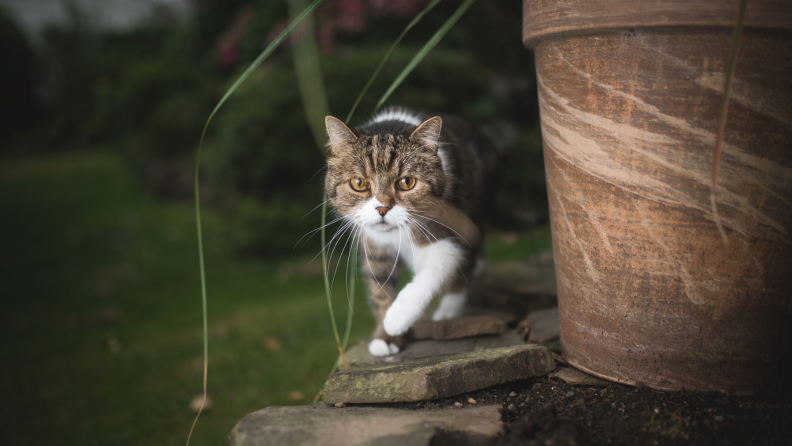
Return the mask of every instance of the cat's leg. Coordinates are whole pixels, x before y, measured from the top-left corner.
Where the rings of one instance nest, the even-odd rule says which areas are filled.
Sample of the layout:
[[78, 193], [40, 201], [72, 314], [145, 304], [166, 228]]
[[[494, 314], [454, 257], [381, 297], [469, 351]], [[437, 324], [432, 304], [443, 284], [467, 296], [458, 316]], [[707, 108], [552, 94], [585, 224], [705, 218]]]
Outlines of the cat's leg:
[[417, 249], [414, 262], [415, 275], [412, 281], [404, 287], [386, 313], [383, 323], [386, 333], [393, 336], [405, 333], [423, 314], [433, 298], [458, 276], [464, 260], [464, 252], [459, 246], [454, 239], [444, 239]]
[[468, 292], [466, 285], [462, 287], [454, 290], [449, 290], [443, 297], [440, 303], [432, 316], [432, 321], [437, 321], [451, 319], [463, 316], [463, 314]]
[[383, 320], [396, 296], [396, 287], [398, 283], [400, 272], [395, 258], [393, 258], [386, 252], [369, 245], [369, 250], [363, 254], [362, 270], [367, 272], [367, 284], [369, 289], [370, 301], [376, 320], [376, 327], [372, 340], [369, 344], [369, 352], [375, 356], [386, 356], [398, 353], [402, 342], [401, 336], [391, 336], [384, 330]]
[[484, 261], [483, 257], [477, 257], [474, 268], [463, 268], [464, 275], [458, 274], [455, 280], [451, 283], [446, 292], [432, 316], [432, 321], [437, 321], [451, 319], [463, 316], [468, 294], [468, 282], [471, 277], [475, 277], [480, 275], [484, 268]]

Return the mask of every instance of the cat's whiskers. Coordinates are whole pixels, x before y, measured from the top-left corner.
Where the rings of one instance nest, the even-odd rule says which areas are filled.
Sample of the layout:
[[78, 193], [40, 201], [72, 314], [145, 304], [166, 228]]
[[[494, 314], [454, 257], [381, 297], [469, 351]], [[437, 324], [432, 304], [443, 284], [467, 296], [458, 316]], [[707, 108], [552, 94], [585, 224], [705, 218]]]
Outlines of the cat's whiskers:
[[403, 223], [401, 223], [396, 226], [399, 228], [399, 244], [397, 250], [396, 257], [395, 257], [393, 266], [388, 276], [385, 280], [381, 285], [374, 275], [372, 270], [372, 274], [376, 282], [381, 286], [376, 292], [372, 293], [373, 295], [376, 294], [384, 288], [384, 285], [388, 283], [398, 265], [398, 261], [400, 256], [400, 251], [402, 243], [402, 239], [401, 230]]
[[[369, 238], [365, 237], [365, 229], [364, 232], [364, 241], [365, 247], [368, 247], [367, 241], [368, 239]], [[372, 258], [372, 259], [377, 266], [381, 266], [379, 262], [378, 262], [376, 258]]]
[[[323, 228], [324, 228], [337, 222], [345, 218], [344, 216], [341, 216], [337, 218], [316, 229], [310, 231], [301, 237], [296, 243], [293, 249], [295, 249], [299, 243], [302, 239], [310, 235], [311, 237], [314, 235]], [[310, 240], [310, 236], [306, 242], [306, 244], [309, 239]]]
[[[350, 309], [351, 315], [354, 316], [354, 310], [352, 306], [352, 301], [350, 297], [350, 283], [349, 278], [350, 274], [349, 271], [350, 261], [353, 256], [353, 252], [357, 252], [357, 248], [356, 244], [359, 240], [360, 231], [361, 231], [360, 227], [356, 225], [351, 236], [352, 242], [350, 245], [349, 253], [347, 257], [347, 261], [345, 278], [345, 282], [347, 294], [347, 297]], [[356, 280], [355, 276], [352, 281]]]
[[401, 225], [399, 225], [399, 242], [395, 259], [393, 263], [393, 266], [388, 276], [384, 282], [386, 283], [382, 284], [381, 283], [380, 291], [384, 285], [388, 283], [388, 282], [392, 276], [398, 264], [402, 242], [401, 227]]
[[434, 222], [440, 225], [445, 227], [453, 232], [458, 235], [460, 239], [462, 239], [467, 245], [473, 247], [470, 244], [462, 235], [452, 228], [438, 221], [426, 216], [412, 212], [411, 211], [411, 215], [414, 215]]
[[[339, 254], [339, 261], [336, 265], [336, 269], [333, 273], [333, 277], [331, 283], [331, 287], [334, 283], [335, 277], [337, 273], [340, 262], [340, 260], [342, 257], [347, 245], [351, 239], [351, 235], [347, 237], [346, 241], [342, 247], [342, 249], [340, 253]], [[333, 251], [335, 250], [335, 246], [334, 245]], [[338, 244], [338, 242], [336, 242], [336, 247]], [[330, 257], [332, 258], [332, 251]], [[330, 265], [328, 262], [328, 269]], [[353, 228], [357, 226], [353, 225]], [[346, 230], [349, 231], [349, 229]], [[340, 237], [339, 240], [340, 242]]]
[[[380, 284], [373, 270], [369, 261], [370, 256], [368, 254], [367, 241], [364, 235], [363, 239], [364, 243], [364, 252], [371, 276], [374, 280], [380, 287], [377, 291], [381, 290], [384, 288], [384, 284]], [[377, 293], [371, 293], [371, 295], [375, 295]]]
[[417, 259], [417, 255], [415, 249], [416, 242], [412, 233], [412, 228], [410, 223], [409, 220], [403, 224], [407, 227], [407, 233], [408, 239], [410, 243], [411, 249], [413, 253], [413, 259]]
[[416, 219], [409, 216], [410, 220], [415, 226], [429, 242], [429, 243], [433, 243], [432, 240], [433, 238], [435, 242], [439, 241], [435, 235], [431, 233], [428, 227], [424, 225]]
[[[429, 228], [424, 225], [416, 219], [411, 216], [408, 216], [411, 222], [413, 222], [420, 231], [426, 236], [427, 234], [433, 238], [434, 238], [435, 242], [439, 242], [439, 240], [429, 229]], [[468, 282], [468, 281], [459, 263], [454, 260], [454, 264], [455, 263], [465, 281]], [[429, 239], [429, 237], [426, 238]]]
[[315, 172], [309, 180], [310, 181], [312, 181], [315, 176], [320, 172], [328, 167], [326, 164], [325, 166], [324, 166]]
[[[335, 240], [344, 232], [349, 229], [349, 227], [355, 223], [353, 221], [349, 221], [336, 231], [332, 237], [316, 256], [313, 257], [308, 263], [312, 262], [324, 252], [326, 252], [329, 247], [333, 242]], [[328, 257], [328, 265], [330, 260]]]
[[364, 257], [366, 260], [367, 265], [371, 274], [371, 276], [377, 284], [381, 286], [374, 273], [370, 263], [370, 259], [367, 242], [365, 235], [363, 237], [363, 243]]
[[[328, 199], [326, 200], [315, 207], [313, 208], [303, 216], [303, 218], [307, 216], [317, 209], [324, 205], [326, 203], [330, 203], [330, 199]], [[338, 218], [344, 218], [342, 217], [344, 216], [340, 217]]]

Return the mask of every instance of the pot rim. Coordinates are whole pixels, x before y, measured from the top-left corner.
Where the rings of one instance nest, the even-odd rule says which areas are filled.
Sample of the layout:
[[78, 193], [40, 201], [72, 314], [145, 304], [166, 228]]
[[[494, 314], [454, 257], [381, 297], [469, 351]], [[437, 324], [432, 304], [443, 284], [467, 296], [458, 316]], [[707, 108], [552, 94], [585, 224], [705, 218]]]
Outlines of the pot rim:
[[[526, 47], [533, 48], [541, 41], [561, 36], [596, 33], [609, 30], [659, 28], [725, 28], [731, 30], [734, 25], [738, 6], [737, 2], [725, 2], [721, 0], [685, 0], [650, 2], [640, 0], [523, 0], [523, 42]], [[792, 3], [785, 0], [755, 0], [747, 2], [744, 23], [744, 28], [792, 30]]]

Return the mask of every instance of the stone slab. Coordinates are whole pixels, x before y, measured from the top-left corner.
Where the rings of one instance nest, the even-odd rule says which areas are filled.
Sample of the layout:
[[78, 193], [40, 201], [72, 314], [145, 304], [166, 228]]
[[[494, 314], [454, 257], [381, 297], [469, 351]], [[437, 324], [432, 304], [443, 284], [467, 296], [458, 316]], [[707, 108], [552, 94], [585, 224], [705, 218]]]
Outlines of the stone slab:
[[404, 445], [429, 446], [441, 431], [450, 431], [464, 435], [467, 441], [463, 444], [489, 444], [503, 429], [498, 405], [491, 405], [429, 410], [409, 410], [384, 407], [371, 407], [351, 406], [340, 408], [319, 403], [307, 406], [273, 406], [248, 414], [234, 427], [229, 438], [230, 446], [266, 446], [270, 445], [309, 446], [400, 446]]
[[413, 339], [422, 340], [426, 339], [443, 340], [450, 340], [482, 335], [490, 335], [499, 334], [505, 331], [506, 327], [506, 323], [502, 320], [494, 316], [486, 315], [481, 315], [477, 316], [469, 316], [440, 321], [428, 322], [420, 322], [413, 325], [409, 332], [409, 337]]
[[435, 399], [477, 390], [505, 383], [547, 374], [555, 369], [555, 362], [549, 349], [536, 345], [516, 345], [436, 358], [431, 358], [404, 363], [341, 371], [330, 376], [325, 386], [323, 400], [326, 404], [347, 403], [377, 403], [410, 402]]
[[525, 343], [517, 333], [511, 330], [498, 335], [478, 336], [474, 338], [451, 340], [426, 340], [410, 341], [405, 344], [401, 352], [395, 355], [384, 357], [377, 357], [370, 354], [368, 350], [369, 339], [365, 339], [349, 349], [345, 354], [348, 363], [351, 369], [357, 369], [380, 365], [398, 364], [423, 359], [446, 356], [495, 348], [519, 345], [525, 345]]
[[571, 367], [565, 367], [553, 372], [550, 377], [561, 379], [568, 384], [575, 385], [606, 386], [612, 385], [613, 383], [591, 375]]

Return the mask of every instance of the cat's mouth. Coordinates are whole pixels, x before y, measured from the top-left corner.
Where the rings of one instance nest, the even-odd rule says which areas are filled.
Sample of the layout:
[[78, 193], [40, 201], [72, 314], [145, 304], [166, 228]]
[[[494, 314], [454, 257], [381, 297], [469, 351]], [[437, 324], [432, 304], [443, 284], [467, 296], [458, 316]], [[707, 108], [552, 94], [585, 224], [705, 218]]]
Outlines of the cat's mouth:
[[390, 223], [389, 223], [383, 219], [381, 221], [371, 224], [370, 227], [380, 232], [389, 232], [397, 228], [397, 226]]

